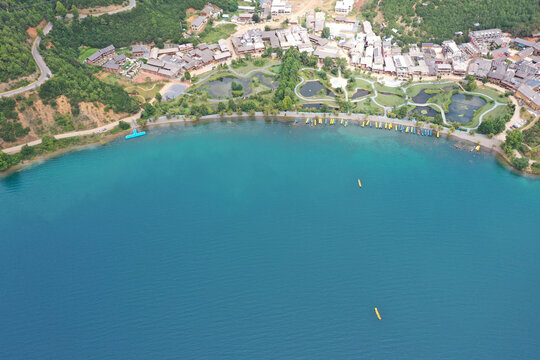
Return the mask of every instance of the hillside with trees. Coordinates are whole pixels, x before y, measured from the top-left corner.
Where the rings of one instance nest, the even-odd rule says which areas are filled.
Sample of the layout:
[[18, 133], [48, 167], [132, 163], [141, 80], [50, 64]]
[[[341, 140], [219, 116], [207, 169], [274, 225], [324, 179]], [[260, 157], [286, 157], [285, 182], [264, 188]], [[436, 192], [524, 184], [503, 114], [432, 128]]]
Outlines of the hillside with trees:
[[391, 35], [391, 28], [399, 29], [398, 39], [405, 43], [411, 42], [430, 41], [439, 43], [444, 40], [453, 38], [455, 32], [461, 31], [466, 35], [468, 31], [476, 28], [473, 24], [478, 23], [478, 29], [497, 28], [511, 32], [517, 36], [525, 36], [529, 35], [540, 26], [540, 8], [537, 0], [423, 0], [382, 0], [379, 7], [384, 17], [386, 24], [385, 35]]

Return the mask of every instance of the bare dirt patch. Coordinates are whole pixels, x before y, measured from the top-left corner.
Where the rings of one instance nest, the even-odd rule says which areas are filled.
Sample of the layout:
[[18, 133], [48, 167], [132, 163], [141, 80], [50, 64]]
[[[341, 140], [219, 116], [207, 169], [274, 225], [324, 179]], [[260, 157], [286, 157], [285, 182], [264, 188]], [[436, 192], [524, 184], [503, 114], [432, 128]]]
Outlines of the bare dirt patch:
[[[26, 92], [23, 101], [18, 102], [17, 107], [20, 123], [25, 127], [29, 127], [30, 131], [28, 135], [15, 142], [2, 144], [4, 148], [29, 142], [41, 138], [46, 135], [51, 135], [64, 132], [62, 128], [58, 127], [54, 119], [57, 114], [66, 115], [71, 115], [72, 108], [68, 100], [65, 96], [61, 96], [56, 99], [56, 106], [46, 105], [39, 98], [36, 91]], [[81, 130], [95, 128], [126, 117], [129, 114], [123, 113], [118, 114], [110, 110], [105, 112], [105, 105], [98, 103], [93, 103], [83, 102], [79, 104], [80, 112], [78, 116], [72, 116], [72, 120], [75, 130]], [[28, 105], [28, 98], [31, 98], [32, 102]], [[22, 103], [26, 100], [26, 104]]]
[[26, 31], [29, 36], [33, 39], [37, 37], [37, 32], [36, 28], [32, 27], [29, 27]]
[[162, 76], [161, 76], [140, 71], [135, 78], [131, 79], [133, 83], [140, 83], [155, 82], [167, 80]]

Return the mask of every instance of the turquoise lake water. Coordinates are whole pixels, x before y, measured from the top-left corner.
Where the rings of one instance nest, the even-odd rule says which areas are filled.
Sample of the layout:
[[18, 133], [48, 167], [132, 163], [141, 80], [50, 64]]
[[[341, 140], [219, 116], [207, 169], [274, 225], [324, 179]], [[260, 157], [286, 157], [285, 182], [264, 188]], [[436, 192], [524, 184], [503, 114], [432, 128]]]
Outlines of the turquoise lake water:
[[[455, 149], [448, 141], [357, 127], [311, 128], [286, 124], [245, 121], [233, 124], [216, 123], [184, 128], [152, 129], [148, 136], [62, 156], [0, 181], [0, 359], [538, 359], [540, 355], [540, 239], [538, 231], [540, 208], [540, 181], [516, 176], [500, 166], [492, 156]], [[383, 321], [377, 320], [373, 307], [379, 308]]]

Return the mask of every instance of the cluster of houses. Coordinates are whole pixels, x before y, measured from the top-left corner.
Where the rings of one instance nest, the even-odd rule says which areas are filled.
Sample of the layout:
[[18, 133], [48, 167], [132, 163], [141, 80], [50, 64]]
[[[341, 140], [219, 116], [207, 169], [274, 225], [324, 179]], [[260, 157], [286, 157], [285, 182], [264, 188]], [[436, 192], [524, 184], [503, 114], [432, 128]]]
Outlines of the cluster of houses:
[[[230, 38], [231, 49], [226, 39], [219, 40], [218, 44], [201, 44], [167, 45], [165, 49], [149, 48], [143, 45], [132, 46], [131, 57], [149, 59], [141, 67], [141, 71], [169, 78], [177, 78], [187, 71], [210, 70], [220, 63], [230, 60], [234, 54], [238, 55], [263, 53], [268, 48], [285, 50], [292, 47], [317, 57], [321, 63], [328, 57], [333, 58], [346, 57], [351, 65], [367, 71], [394, 76], [402, 80], [407, 80], [414, 76], [456, 75], [460, 76], [471, 75], [480, 80], [490, 81], [512, 91], [534, 110], [540, 110], [540, 43], [518, 38], [510, 38], [498, 28], [469, 32], [469, 42], [458, 44], [453, 40], [443, 41], [441, 45], [431, 43], [411, 44], [406, 51], [393, 44], [389, 38], [384, 39], [375, 34], [369, 21], [350, 20], [341, 15], [328, 22], [324, 13], [311, 10], [305, 15], [305, 27], [299, 25], [297, 21], [289, 21], [289, 28], [267, 31], [255, 28]], [[87, 59], [88, 64], [103, 66], [108, 71], [118, 72], [127, 58], [123, 55], [117, 55], [112, 45], [98, 51]], [[291, 7], [284, 0], [261, 0], [261, 12], [273, 15], [290, 13]], [[219, 17], [222, 10], [208, 3], [201, 13], [201, 20], [191, 24], [199, 29], [210, 18]], [[336, 3], [336, 13], [347, 14], [355, 3], [343, 0]], [[330, 30], [329, 40], [321, 37], [325, 26]]]
[[[291, 14], [292, 10], [292, 5], [285, 0], [260, 0], [260, 7], [259, 5], [260, 12], [259, 16], [261, 20], [265, 20], [274, 17], [278, 17], [286, 15]], [[230, 19], [234, 22], [244, 24], [253, 22], [253, 15], [255, 12], [255, 6], [247, 6], [239, 5], [238, 10], [242, 12], [237, 15], [235, 15]]]
[[[306, 15], [305, 28], [297, 25], [281, 30], [264, 31], [257, 29], [253, 29], [232, 38], [234, 49], [238, 55], [249, 53], [263, 53], [267, 47], [287, 49], [293, 47], [318, 57], [321, 62], [327, 57], [347, 57], [351, 65], [367, 71], [394, 76], [405, 81], [414, 76], [424, 76], [451, 75], [462, 76], [471, 75], [481, 80], [494, 82], [512, 91], [533, 109], [540, 110], [540, 44], [523, 39], [507, 37], [500, 29], [477, 30], [469, 33], [470, 41], [459, 45], [453, 40], [446, 40], [440, 45], [431, 43], [413, 44], [405, 51], [391, 43], [391, 39], [383, 39], [375, 34], [369, 21], [350, 20], [343, 16], [337, 16], [333, 22], [327, 22], [323, 12], [310, 11]], [[330, 45], [329, 40], [319, 37], [324, 27], [328, 27], [336, 45]]]
[[201, 43], [194, 47], [193, 44], [173, 45], [169, 45], [163, 49], [153, 48], [150, 52], [149, 58], [146, 63], [141, 67], [141, 71], [151, 74], [162, 76], [168, 78], [176, 78], [187, 72], [192, 72], [207, 66], [208, 70], [216, 67], [220, 63], [228, 61], [232, 56], [227, 40], [220, 39], [218, 44], [211, 44]]
[[223, 13], [222, 9], [215, 5], [208, 2], [203, 9], [198, 17], [194, 19], [190, 26], [190, 30], [193, 32], [201, 32], [205, 28], [207, 24], [209, 19], [217, 19]]

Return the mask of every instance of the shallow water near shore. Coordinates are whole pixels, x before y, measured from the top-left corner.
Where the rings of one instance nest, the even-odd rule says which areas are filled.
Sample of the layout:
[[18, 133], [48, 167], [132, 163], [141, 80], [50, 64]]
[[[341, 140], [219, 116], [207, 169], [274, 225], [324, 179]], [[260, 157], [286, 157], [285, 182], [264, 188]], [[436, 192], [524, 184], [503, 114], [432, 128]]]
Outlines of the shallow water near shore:
[[[195, 126], [152, 129], [148, 136], [62, 156], [28, 170], [0, 180], [0, 319], [0, 359], [225, 359], [405, 359], [538, 359], [540, 352], [540, 273], [538, 228], [540, 181], [513, 175], [488, 154], [458, 150], [445, 140], [358, 127], [309, 127], [259, 121], [242, 121], [233, 124], [213, 123]], [[379, 308], [383, 321], [377, 320], [373, 307]]]

